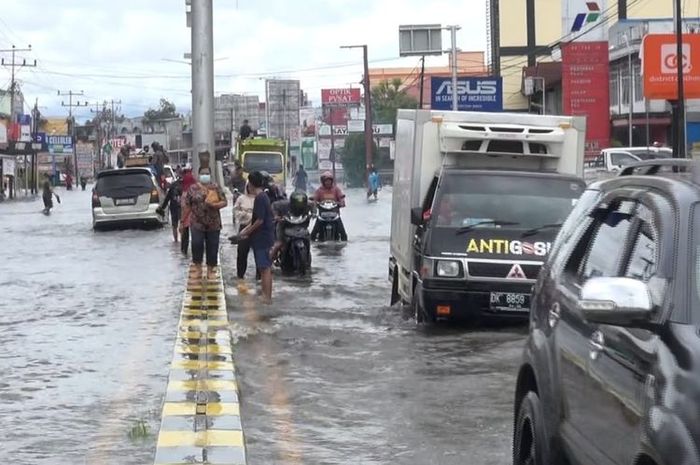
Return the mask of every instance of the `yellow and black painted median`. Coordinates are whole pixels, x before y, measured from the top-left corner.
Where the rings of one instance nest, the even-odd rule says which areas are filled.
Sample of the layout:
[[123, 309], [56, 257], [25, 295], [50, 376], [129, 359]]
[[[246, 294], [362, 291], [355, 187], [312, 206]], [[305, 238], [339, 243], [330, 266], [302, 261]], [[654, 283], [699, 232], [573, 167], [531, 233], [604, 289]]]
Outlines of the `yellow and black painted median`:
[[238, 392], [222, 277], [219, 271], [215, 279], [196, 279], [190, 270], [178, 328], [177, 336], [162, 415], [162, 420], [156, 450], [155, 465], [195, 464], [246, 465], [246, 456], [243, 432], [240, 419]]

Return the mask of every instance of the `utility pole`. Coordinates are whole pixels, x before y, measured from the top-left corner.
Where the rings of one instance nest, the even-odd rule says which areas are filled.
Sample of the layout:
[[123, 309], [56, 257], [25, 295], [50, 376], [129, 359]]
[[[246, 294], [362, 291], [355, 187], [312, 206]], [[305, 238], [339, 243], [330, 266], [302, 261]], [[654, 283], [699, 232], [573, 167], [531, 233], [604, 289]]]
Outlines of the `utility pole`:
[[452, 84], [452, 111], [458, 111], [458, 102], [459, 94], [458, 96], [457, 77], [458, 70], [457, 55], [457, 51], [456, 38], [457, 30], [461, 29], [459, 26], [454, 25], [450, 26], [447, 26], [447, 28], [450, 32], [451, 36], [451, 47], [450, 54], [451, 52]]
[[425, 55], [423, 55], [421, 59], [421, 63], [420, 84], [420, 92], [419, 105], [419, 109], [423, 109], [424, 86], [425, 66]]
[[[634, 79], [632, 61], [632, 53], [631, 46], [628, 34], [624, 34], [623, 39], [626, 44], [628, 56], [628, 73], [629, 77], [628, 84], [629, 106], [628, 119], [628, 147], [634, 147], [633, 138], [633, 115], [635, 98], [634, 97]], [[631, 28], [628, 33], [631, 34]]]
[[60, 89], [57, 93], [58, 96], [69, 96], [69, 102], [67, 105], [63, 100], [60, 104], [64, 107], [68, 107], [69, 111], [69, 121], [71, 125], [71, 133], [73, 153], [73, 170], [75, 177], [74, 181], [77, 188], [79, 182], [79, 177], [76, 146], [77, 144], [76, 138], [75, 123], [73, 116], [73, 108], [84, 107], [88, 106], [88, 102], [73, 101], [73, 96], [84, 96], [84, 92], [82, 90], [79, 92], [74, 92], [70, 90], [66, 92], [61, 92]]
[[103, 102], [105, 109], [109, 105], [111, 108], [111, 117], [109, 123], [110, 129], [107, 136], [111, 139], [115, 138], [117, 134], [116, 129], [116, 112], [120, 111], [122, 102], [121, 100], [115, 100], [111, 99], [113, 100]]
[[[201, 164], [205, 164], [211, 168], [214, 179], [220, 184], [219, 171], [215, 159], [214, 130], [214, 84], [213, 49], [213, 0], [191, 0], [191, 48], [192, 70], [192, 104], [193, 126], [193, 171], [197, 172]], [[205, 152], [209, 154], [209, 159], [203, 156]]]
[[102, 170], [105, 166], [104, 160], [102, 154], [102, 126], [104, 115], [104, 102], [103, 105], [103, 110], [100, 110], [100, 103], [95, 101], [94, 105], [95, 109], [90, 109], [91, 113], [95, 114], [93, 121], [95, 125], [96, 135], [96, 153], [99, 158], [99, 166]]
[[687, 158], [685, 146], [686, 146], [685, 135], [686, 126], [685, 103], [684, 78], [683, 69], [686, 63], [684, 59], [683, 51], [682, 8], [681, 0], [675, 0], [674, 4], [675, 22], [675, 29], [677, 45], [676, 53], [678, 88], [678, 97], [676, 107], [676, 112], [674, 119], [676, 123], [675, 145], [674, 156], [680, 158]]
[[0, 52], [11, 53], [11, 63], [6, 63], [4, 57], [0, 62], [1, 66], [10, 67], [11, 75], [10, 94], [11, 98], [10, 103], [10, 108], [11, 122], [16, 123], [15, 112], [15, 105], [16, 83], [15, 77], [16, 75], [16, 68], [31, 67], [36, 67], [37, 63], [35, 59], [33, 64], [27, 64], [25, 59], [23, 59], [21, 64], [16, 61], [16, 53], [21, 52], [31, 52], [32, 50], [31, 45], [23, 49], [19, 49], [14, 45], [12, 45], [11, 49], [0, 50]]
[[364, 133], [365, 137], [366, 167], [365, 174], [365, 182], [368, 182], [369, 171], [373, 161], [373, 126], [372, 119], [371, 96], [371, 85], [369, 77], [368, 60], [368, 48], [366, 44], [364, 45], [356, 45], [342, 46], [339, 48], [347, 49], [362, 48], [363, 52], [363, 61], [364, 75], [363, 80], [365, 111], [365, 129]]

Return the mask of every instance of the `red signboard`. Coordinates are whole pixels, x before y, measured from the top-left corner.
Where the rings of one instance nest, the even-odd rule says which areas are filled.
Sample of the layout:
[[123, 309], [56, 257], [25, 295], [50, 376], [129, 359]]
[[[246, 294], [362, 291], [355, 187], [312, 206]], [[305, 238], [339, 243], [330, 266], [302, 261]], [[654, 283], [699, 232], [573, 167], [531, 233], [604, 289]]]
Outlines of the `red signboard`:
[[598, 42], [572, 42], [562, 45], [562, 66], [563, 114], [574, 116], [586, 116], [587, 120], [586, 143], [586, 156], [590, 157], [599, 154], [600, 150], [610, 146], [610, 116], [609, 93], [609, 48], [607, 40]]
[[361, 101], [361, 93], [359, 88], [341, 88], [337, 89], [321, 89], [322, 97], [322, 104], [326, 105], [329, 104], [336, 104], [340, 105], [344, 104], [349, 105], [358, 105]]

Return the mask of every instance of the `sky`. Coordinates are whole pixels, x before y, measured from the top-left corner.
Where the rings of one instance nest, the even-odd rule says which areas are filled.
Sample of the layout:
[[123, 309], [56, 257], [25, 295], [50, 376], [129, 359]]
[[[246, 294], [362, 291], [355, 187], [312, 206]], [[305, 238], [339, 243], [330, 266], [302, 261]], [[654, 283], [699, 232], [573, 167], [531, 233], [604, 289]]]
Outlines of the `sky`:
[[[58, 91], [85, 92], [78, 101], [93, 104], [107, 100], [121, 100], [121, 111], [128, 116], [139, 116], [150, 107], [157, 107], [160, 98], [167, 98], [176, 104], [178, 111], [186, 113], [191, 108], [190, 67], [182, 55], [190, 50], [190, 30], [186, 27], [185, 0], [6, 0], [0, 10], [0, 49], [32, 47], [32, 51], [16, 54], [30, 63], [37, 59], [37, 67], [25, 67], [18, 71], [17, 78], [29, 106], [38, 98], [40, 112], [48, 116], [64, 116], [67, 112], [67, 97], [57, 96]], [[416, 66], [418, 58], [398, 58], [398, 27], [402, 24], [456, 24], [462, 27], [456, 40], [461, 51], [486, 50], [486, 0], [214, 0], [214, 48], [215, 94], [242, 93], [264, 97], [264, 79], [269, 78], [299, 79], [313, 102], [320, 102], [320, 88], [358, 86], [362, 75], [362, 51], [340, 49], [341, 45], [368, 44], [370, 67]], [[0, 69], [0, 88], [9, 88], [9, 67]], [[426, 65], [447, 65], [447, 55], [427, 58]], [[79, 120], [91, 118], [88, 107], [75, 110]], [[449, 33], [445, 32], [442, 45], [449, 46]], [[7, 64], [10, 53], [0, 53]]]

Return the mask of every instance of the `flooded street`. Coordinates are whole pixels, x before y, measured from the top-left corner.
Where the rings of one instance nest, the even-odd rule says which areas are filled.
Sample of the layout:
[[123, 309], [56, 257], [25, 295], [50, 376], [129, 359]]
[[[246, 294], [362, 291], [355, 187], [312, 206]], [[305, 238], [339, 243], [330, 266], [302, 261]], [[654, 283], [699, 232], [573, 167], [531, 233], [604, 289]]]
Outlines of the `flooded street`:
[[229, 311], [237, 344], [236, 359], [241, 383], [242, 413], [250, 465], [285, 464], [480, 464], [508, 464], [511, 460], [512, 403], [516, 369], [527, 328], [520, 326], [495, 330], [447, 326], [419, 329], [401, 309], [388, 307], [390, 288], [387, 278], [390, 225], [391, 195], [389, 187], [380, 193], [380, 202], [368, 204], [360, 190], [351, 190], [343, 218], [351, 240], [344, 249], [313, 248], [313, 278], [306, 280], [275, 277], [275, 305], [267, 308], [258, 305], [253, 297], [238, 294], [233, 279], [234, 255], [229, 245], [224, 246]]
[[[314, 247], [311, 279], [275, 277], [275, 305], [265, 308], [234, 282], [235, 248], [226, 243], [222, 249], [227, 295], [242, 401], [242, 417], [251, 465], [286, 464], [507, 464], [510, 460], [514, 371], [522, 349], [523, 327], [477, 330], [456, 326], [418, 327], [403, 310], [388, 306], [387, 262], [389, 245], [390, 187], [381, 193], [379, 202], [368, 204], [360, 190], [351, 190], [344, 219], [351, 241], [343, 248]], [[60, 192], [63, 201], [48, 218], [41, 214], [41, 201], [2, 204], [3, 271], [0, 277], [3, 295], [0, 317], [0, 385], [1, 459], [22, 465], [91, 464], [140, 464], [152, 462], [185, 277], [184, 266], [187, 262], [172, 243], [169, 230], [92, 232], [88, 192]], [[225, 210], [224, 219], [230, 230], [230, 209]], [[249, 269], [248, 287], [255, 289]]]
[[[0, 460], [20, 465], [101, 464], [152, 464], [162, 400], [165, 390], [185, 278], [184, 261], [167, 230], [144, 231], [134, 230], [94, 233], [91, 228], [90, 186], [86, 192], [58, 190], [63, 202], [47, 217], [41, 214], [41, 200], [0, 204], [0, 235], [3, 241], [0, 286], [2, 293], [0, 317], [0, 413]], [[141, 434], [139, 424], [147, 425], [149, 435]]]

